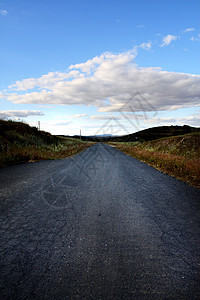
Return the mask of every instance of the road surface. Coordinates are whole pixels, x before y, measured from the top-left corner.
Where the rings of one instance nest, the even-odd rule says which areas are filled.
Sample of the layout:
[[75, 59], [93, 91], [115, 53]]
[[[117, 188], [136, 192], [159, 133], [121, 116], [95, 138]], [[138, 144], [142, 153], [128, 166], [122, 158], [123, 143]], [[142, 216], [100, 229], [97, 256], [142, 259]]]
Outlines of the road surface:
[[1, 247], [1, 299], [200, 299], [200, 191], [164, 174], [106, 144], [97, 144], [77, 155], [63, 160], [37, 162], [3, 168], [0, 171]]

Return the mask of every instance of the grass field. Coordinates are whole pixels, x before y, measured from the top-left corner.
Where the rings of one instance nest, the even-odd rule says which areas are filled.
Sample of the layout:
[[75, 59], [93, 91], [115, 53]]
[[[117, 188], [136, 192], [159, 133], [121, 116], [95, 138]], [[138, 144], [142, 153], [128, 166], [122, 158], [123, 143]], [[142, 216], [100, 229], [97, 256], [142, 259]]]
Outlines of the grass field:
[[21, 122], [6, 121], [0, 120], [0, 167], [14, 164], [24, 162], [30, 162], [48, 159], [58, 159], [67, 157], [78, 153], [82, 151], [92, 145], [92, 143], [85, 142], [78, 139], [69, 138], [69, 137], [54, 136], [49, 133], [42, 131]]
[[167, 138], [147, 142], [113, 143], [116, 147], [127, 154], [132, 156], [152, 166], [165, 173], [175, 177], [195, 187], [200, 188], [200, 133], [191, 133], [185, 135]]

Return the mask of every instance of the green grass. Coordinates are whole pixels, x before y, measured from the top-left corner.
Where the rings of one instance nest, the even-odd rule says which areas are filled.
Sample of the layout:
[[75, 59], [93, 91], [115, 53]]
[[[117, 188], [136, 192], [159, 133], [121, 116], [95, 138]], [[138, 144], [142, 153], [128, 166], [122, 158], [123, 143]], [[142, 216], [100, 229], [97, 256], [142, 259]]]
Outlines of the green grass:
[[147, 163], [163, 172], [175, 177], [195, 187], [200, 188], [200, 133], [191, 133], [185, 135], [168, 138], [161, 139], [142, 143], [138, 142], [128, 143], [113, 143], [117, 148], [121, 150], [127, 154]]
[[23, 162], [30, 162], [48, 159], [59, 159], [74, 155], [82, 151], [92, 145], [91, 143], [84, 142], [80, 140], [71, 138], [58, 136], [54, 136], [49, 133], [42, 131], [40, 131], [36, 128], [20, 122], [6, 121], [0, 120], [0, 167], [5, 166]]

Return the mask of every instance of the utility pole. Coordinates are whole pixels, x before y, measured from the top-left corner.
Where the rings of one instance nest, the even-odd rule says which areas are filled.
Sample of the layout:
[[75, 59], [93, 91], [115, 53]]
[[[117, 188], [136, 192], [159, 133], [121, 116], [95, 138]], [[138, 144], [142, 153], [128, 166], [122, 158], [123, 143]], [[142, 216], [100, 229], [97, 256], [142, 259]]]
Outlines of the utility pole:
[[38, 129], [40, 132], [40, 121], [38, 121]]
[[80, 141], [81, 139], [81, 129], [80, 131]]

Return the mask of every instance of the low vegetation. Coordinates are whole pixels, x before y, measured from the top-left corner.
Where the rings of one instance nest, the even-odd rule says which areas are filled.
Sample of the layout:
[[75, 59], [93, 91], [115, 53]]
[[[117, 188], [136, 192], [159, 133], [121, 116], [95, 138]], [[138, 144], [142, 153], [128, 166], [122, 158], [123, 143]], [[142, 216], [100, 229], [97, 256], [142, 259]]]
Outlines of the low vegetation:
[[31, 127], [24, 123], [20, 122], [8, 121], [0, 120], [0, 167], [18, 163], [25, 162], [30, 162], [42, 160], [47, 159], [58, 159], [73, 155], [78, 153], [92, 145], [92, 143], [90, 143], [68, 137], [54, 136], [49, 133], [43, 131], [39, 131], [36, 127]]
[[147, 163], [152, 166], [191, 185], [200, 188], [200, 133], [197, 132], [174, 137], [158, 139], [153, 141], [143, 142], [113, 143], [116, 147], [127, 154]]
[[114, 136], [107, 139], [107, 141], [114, 142], [123, 142], [148, 141], [152, 141], [157, 139], [166, 138], [174, 136], [184, 135], [190, 133], [199, 132], [200, 134], [200, 128], [193, 127], [186, 125], [180, 126], [174, 125], [176, 126], [170, 125], [172, 126], [162, 126], [154, 127], [146, 129], [130, 134], [122, 136], [116, 137]]

